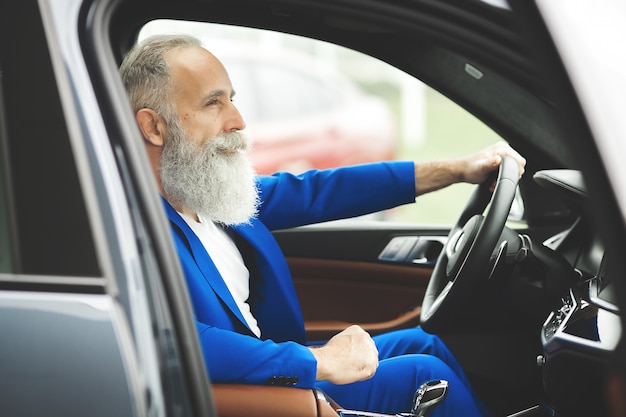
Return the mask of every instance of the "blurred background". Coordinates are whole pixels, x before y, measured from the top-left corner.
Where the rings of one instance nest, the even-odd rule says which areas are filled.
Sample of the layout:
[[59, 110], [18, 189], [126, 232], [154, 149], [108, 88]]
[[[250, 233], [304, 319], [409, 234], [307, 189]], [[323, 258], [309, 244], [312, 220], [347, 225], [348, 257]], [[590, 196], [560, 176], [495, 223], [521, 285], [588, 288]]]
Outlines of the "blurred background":
[[[258, 174], [269, 174], [278, 170], [287, 170], [297, 173], [314, 168], [324, 168], [386, 160], [429, 160], [467, 155], [501, 139], [498, 135], [450, 100], [407, 74], [381, 61], [336, 45], [269, 31], [195, 22], [161, 21], [149, 22], [142, 31], [141, 38], [158, 33], [189, 33], [201, 39], [205, 47], [221, 60], [228, 71], [236, 93], [234, 101], [247, 123], [245, 132], [253, 141], [251, 157]], [[474, 186], [466, 184], [458, 184], [417, 198], [417, 203], [398, 208], [374, 217], [380, 220], [427, 224], [448, 224], [455, 222]]]

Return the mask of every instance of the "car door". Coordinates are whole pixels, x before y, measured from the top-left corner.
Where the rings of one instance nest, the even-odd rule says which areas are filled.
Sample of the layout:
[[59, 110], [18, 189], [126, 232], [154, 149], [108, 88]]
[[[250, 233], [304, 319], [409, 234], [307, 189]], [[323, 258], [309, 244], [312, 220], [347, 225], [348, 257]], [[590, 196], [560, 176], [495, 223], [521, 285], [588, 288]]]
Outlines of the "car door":
[[418, 326], [420, 321], [420, 308], [433, 266], [447, 238], [447, 228], [412, 227], [371, 223], [340, 223], [314, 226], [275, 232], [276, 237], [284, 252], [290, 267], [300, 301], [309, 340], [324, 340], [353, 323], [358, 323], [373, 335], [396, 329]]
[[[12, 7], [1, 4], [0, 83], [0, 327], [4, 340], [0, 347], [0, 414], [4, 416], [73, 416], [214, 415], [209, 385], [199, 348], [184, 283], [166, 226], [154, 227], [152, 213], [163, 216], [157, 193], [131, 173], [145, 171], [143, 159], [135, 160], [132, 147], [124, 146], [112, 131], [121, 128], [115, 118], [106, 118], [104, 97], [97, 94], [98, 76], [86, 62], [104, 40], [81, 14], [82, 0], [24, 1]], [[109, 6], [103, 2], [90, 9], [95, 14]], [[91, 40], [83, 51], [79, 38]], [[110, 59], [111, 74], [118, 72]], [[160, 216], [155, 224], [167, 224]]]
[[[81, 187], [89, 181], [81, 163], [83, 154], [75, 146], [68, 133], [71, 129], [63, 111], [61, 96], [63, 89], [57, 82], [52, 63], [57, 50], [53, 43], [49, 44], [42, 22], [42, 15], [46, 15], [35, 2], [25, 1], [10, 9], [1, 4], [0, 74], [0, 189], [0, 330], [3, 340], [0, 346], [0, 414], [7, 416], [143, 415], [149, 407], [141, 400], [143, 388], [155, 389], [150, 371], [153, 357], [146, 356], [142, 367], [137, 354], [151, 352], [151, 338], [135, 344], [127, 314], [118, 295], [126, 293], [123, 286], [127, 276], [121, 273], [114, 278], [115, 255], [108, 257], [111, 242], [102, 234], [101, 223], [89, 221], [97, 208], [86, 203], [94, 189]], [[143, 371], [148, 382], [144, 386], [139, 375]]]

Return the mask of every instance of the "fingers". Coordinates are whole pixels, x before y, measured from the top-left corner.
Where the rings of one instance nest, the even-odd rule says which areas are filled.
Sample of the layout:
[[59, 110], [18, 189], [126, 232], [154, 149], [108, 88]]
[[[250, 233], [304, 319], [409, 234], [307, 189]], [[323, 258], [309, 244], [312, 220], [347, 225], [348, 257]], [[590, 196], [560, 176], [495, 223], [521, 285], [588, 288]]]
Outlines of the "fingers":
[[526, 159], [522, 156], [505, 142], [499, 142], [466, 157], [465, 171], [463, 176], [467, 182], [478, 184], [484, 182], [488, 177], [491, 172], [498, 169], [502, 161], [502, 156], [507, 156], [512, 158], [518, 163], [519, 169], [519, 176], [521, 177], [525, 171]]
[[364, 329], [357, 325], [352, 325], [339, 334], [340, 335], [349, 337], [350, 349], [353, 353], [351, 354], [349, 359], [353, 359], [355, 368], [359, 368], [360, 380], [369, 379], [375, 374], [378, 366], [378, 352], [375, 343], [368, 332], [367, 333]]
[[378, 366], [378, 352], [375, 343], [369, 334], [359, 326], [351, 326], [331, 338], [326, 345], [318, 348], [310, 348], [317, 361], [317, 380], [325, 380], [337, 384], [345, 384], [368, 379], [374, 375]]
[[491, 146], [491, 153], [492, 151], [496, 162], [495, 167], [499, 166], [502, 160], [502, 156], [507, 156], [513, 158], [518, 164], [519, 168], [519, 172], [520, 178], [524, 174], [525, 170], [526, 163], [526, 159], [522, 156], [509, 145], [504, 142], [499, 142]]

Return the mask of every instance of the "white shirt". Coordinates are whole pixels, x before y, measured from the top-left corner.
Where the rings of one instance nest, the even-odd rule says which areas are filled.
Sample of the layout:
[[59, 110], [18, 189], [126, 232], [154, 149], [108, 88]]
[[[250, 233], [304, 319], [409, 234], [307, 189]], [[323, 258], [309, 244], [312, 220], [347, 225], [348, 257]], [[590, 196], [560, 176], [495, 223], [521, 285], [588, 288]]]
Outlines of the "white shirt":
[[250, 307], [247, 301], [249, 297], [249, 284], [250, 274], [238, 249], [231, 237], [221, 228], [211, 221], [207, 221], [200, 216], [197, 217], [201, 220], [197, 222], [191, 217], [182, 213], [179, 213], [198, 237], [213, 261], [228, 288], [251, 331], [258, 337], [260, 337], [261, 332], [255, 319], [251, 312]]

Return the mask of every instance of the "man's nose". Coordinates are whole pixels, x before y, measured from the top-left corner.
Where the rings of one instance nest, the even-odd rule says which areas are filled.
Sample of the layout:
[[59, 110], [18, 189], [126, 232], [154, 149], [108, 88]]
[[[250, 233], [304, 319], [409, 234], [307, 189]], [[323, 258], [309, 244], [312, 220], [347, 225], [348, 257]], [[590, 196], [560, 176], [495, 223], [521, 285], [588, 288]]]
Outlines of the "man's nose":
[[229, 112], [229, 118], [227, 122], [227, 126], [225, 126], [225, 131], [238, 130], [245, 130], [246, 124], [241, 114], [236, 106], [231, 102]]

